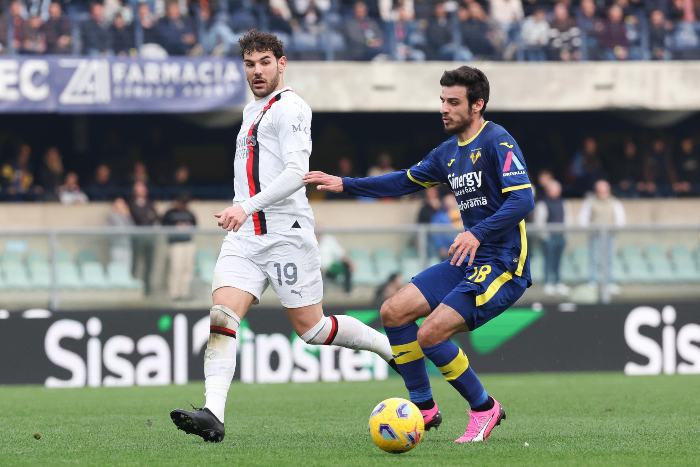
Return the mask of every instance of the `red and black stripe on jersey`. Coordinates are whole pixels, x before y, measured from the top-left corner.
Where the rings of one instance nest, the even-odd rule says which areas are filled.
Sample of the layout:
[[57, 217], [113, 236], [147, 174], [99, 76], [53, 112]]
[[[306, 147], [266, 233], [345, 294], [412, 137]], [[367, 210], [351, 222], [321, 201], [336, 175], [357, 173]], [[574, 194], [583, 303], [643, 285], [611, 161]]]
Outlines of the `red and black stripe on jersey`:
[[[259, 155], [258, 130], [259, 124], [265, 114], [275, 103], [281, 99], [282, 95], [286, 90], [274, 96], [262, 110], [249, 129], [247, 135], [247, 140], [248, 158], [246, 168], [250, 198], [261, 191], [259, 173]], [[252, 214], [255, 235], [262, 235], [267, 233], [267, 228], [265, 214], [262, 210]]]

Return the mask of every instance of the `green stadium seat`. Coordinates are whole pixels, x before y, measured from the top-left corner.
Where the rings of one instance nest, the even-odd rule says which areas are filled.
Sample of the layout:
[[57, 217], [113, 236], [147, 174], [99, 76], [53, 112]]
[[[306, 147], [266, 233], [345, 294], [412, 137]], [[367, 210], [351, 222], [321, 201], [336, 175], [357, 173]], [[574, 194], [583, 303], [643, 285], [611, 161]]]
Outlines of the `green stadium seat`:
[[34, 250], [27, 254], [27, 263], [31, 265], [33, 263], [37, 262], [42, 263], [46, 263], [48, 262], [48, 258], [46, 253], [42, 251], [38, 251]]
[[127, 264], [120, 262], [110, 262], [107, 267], [107, 282], [110, 287], [124, 289], [136, 289], [144, 287], [142, 281], [132, 277], [131, 272]]
[[415, 257], [404, 257], [401, 261], [401, 270], [402, 276], [405, 281], [409, 281], [413, 277], [422, 272], [423, 266], [419, 258]]
[[37, 256], [29, 259], [28, 267], [30, 280], [32, 287], [42, 289], [47, 289], [51, 287], [51, 273], [50, 264], [46, 261], [39, 260]]
[[62, 261], [56, 263], [56, 278], [58, 287], [66, 289], [79, 289], [83, 287], [83, 283], [81, 280], [77, 265], [72, 262]]
[[83, 285], [88, 288], [96, 288], [100, 289], [109, 287], [109, 285], [102, 264], [96, 261], [86, 261], [81, 264], [81, 270], [83, 282]]
[[401, 271], [400, 265], [395, 253], [388, 249], [377, 249], [374, 253], [374, 258], [377, 275], [382, 281], [386, 280], [390, 275]]
[[23, 263], [16, 260], [9, 260], [3, 257], [2, 268], [4, 279], [4, 287], [8, 289], [26, 289], [31, 287], [31, 285], [27, 271]]
[[98, 260], [96, 252], [92, 250], [82, 249], [84, 250], [80, 250], [76, 256], [76, 260], [78, 264], [99, 262]]
[[544, 280], [544, 258], [541, 253], [536, 253], [531, 256], [530, 261], [530, 266], [531, 276], [534, 283], [543, 284]]
[[371, 255], [367, 250], [361, 249], [351, 249], [349, 252], [349, 256], [354, 265], [353, 282], [359, 285], [372, 285], [372, 286], [380, 284], [383, 281], [377, 275]]
[[676, 280], [676, 275], [669, 256], [663, 248], [657, 245], [653, 245], [646, 248], [646, 256], [653, 273], [654, 281], [665, 282], [672, 282]]
[[700, 281], [700, 272], [691, 252], [685, 245], [676, 245], [671, 248], [670, 252], [671, 260], [674, 268], [676, 280], [683, 282], [696, 282]]

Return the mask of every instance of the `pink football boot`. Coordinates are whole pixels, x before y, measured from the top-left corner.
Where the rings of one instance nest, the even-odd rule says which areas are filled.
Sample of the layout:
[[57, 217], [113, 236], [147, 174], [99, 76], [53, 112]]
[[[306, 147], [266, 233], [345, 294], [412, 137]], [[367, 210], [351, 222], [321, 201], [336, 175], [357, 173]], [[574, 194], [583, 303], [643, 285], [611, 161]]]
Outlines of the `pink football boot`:
[[460, 444], [465, 443], [486, 441], [494, 427], [500, 424], [501, 420], [505, 420], [506, 414], [500, 403], [494, 399], [494, 405], [491, 410], [478, 412], [470, 411], [470, 419], [464, 435], [454, 441]]

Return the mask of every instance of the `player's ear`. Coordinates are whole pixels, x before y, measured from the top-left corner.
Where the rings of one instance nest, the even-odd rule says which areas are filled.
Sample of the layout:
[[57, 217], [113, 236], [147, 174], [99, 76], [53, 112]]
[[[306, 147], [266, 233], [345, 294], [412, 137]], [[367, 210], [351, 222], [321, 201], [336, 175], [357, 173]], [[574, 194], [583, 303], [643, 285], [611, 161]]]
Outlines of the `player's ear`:
[[286, 68], [287, 60], [286, 56], [283, 56], [279, 58], [278, 63], [278, 68], [279, 72], [284, 72], [284, 71]]

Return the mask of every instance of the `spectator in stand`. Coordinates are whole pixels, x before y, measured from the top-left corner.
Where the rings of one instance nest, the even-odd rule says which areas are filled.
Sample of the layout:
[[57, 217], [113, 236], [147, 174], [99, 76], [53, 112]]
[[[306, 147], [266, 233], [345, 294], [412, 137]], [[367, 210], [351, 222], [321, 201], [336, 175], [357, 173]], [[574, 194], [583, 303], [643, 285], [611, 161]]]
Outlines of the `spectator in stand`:
[[581, 52], [580, 54], [581, 43], [580, 30], [576, 24], [575, 20], [569, 15], [569, 11], [565, 2], [560, 1], [555, 4], [553, 12], [553, 18], [551, 24], [549, 45], [551, 58], [555, 60], [566, 61], [577, 61], [581, 59]]
[[453, 32], [453, 28], [445, 7], [445, 3], [439, 2], [434, 5], [433, 15], [428, 24], [425, 35], [426, 35], [427, 57], [429, 60], [470, 61], [472, 58], [471, 54], [463, 47], [458, 44]]
[[373, 166], [369, 168], [367, 175], [369, 177], [373, 177], [386, 174], [395, 171], [393, 165], [392, 158], [390, 154], [386, 152], [381, 152], [377, 159], [377, 163]]
[[[144, 284], [144, 293], [148, 296], [151, 292], [151, 274], [154, 258], [156, 240], [153, 235], [136, 235], [133, 240], [133, 251], [132, 268], [134, 277], [142, 277]], [[159, 222], [159, 217], [153, 202], [149, 197], [148, 189], [145, 183], [141, 181], [138, 181], [133, 184], [133, 194], [129, 206], [130, 213], [135, 226], [146, 227], [150, 227], [155, 225]]]
[[488, 18], [482, 6], [476, 2], [471, 2], [468, 7], [460, 7], [458, 11], [458, 16], [463, 45], [478, 59], [498, 59], [497, 40], [497, 33], [488, 21]]
[[127, 24], [122, 14], [123, 13], [117, 13], [114, 17], [112, 26], [110, 28], [110, 41], [112, 45], [112, 50], [115, 55], [122, 56], [129, 56], [134, 46], [134, 34], [132, 26]]
[[146, 165], [143, 161], [135, 161], [133, 167], [132, 172], [130, 176], [130, 180], [132, 183], [141, 182], [148, 185], [150, 179]]
[[327, 233], [322, 233], [318, 239], [321, 262], [321, 269], [326, 277], [335, 282], [340, 281], [345, 292], [349, 294], [352, 290], [352, 274], [354, 269], [354, 265], [343, 247], [334, 235]]
[[594, 0], [582, 0], [576, 15], [576, 22], [582, 36], [582, 47], [586, 54], [583, 58], [592, 59], [598, 58], [598, 51], [599, 47], [597, 38], [602, 30], [603, 25], [597, 14], [596, 5]]
[[692, 137], [686, 137], [681, 140], [678, 150], [674, 155], [673, 162], [677, 179], [673, 187], [675, 193], [683, 195], [698, 195], [700, 191], [700, 152]]
[[136, 29], [136, 42], [138, 45], [149, 44], [154, 44], [159, 42], [157, 24], [148, 2], [142, 2], [138, 4], [137, 11], [137, 20], [141, 26]]
[[[560, 273], [561, 261], [566, 244], [566, 239], [563, 232], [547, 232], [541, 236], [544, 253], [545, 281], [544, 291], [547, 296], [557, 294], [568, 295], [569, 287], [562, 283]], [[562, 188], [560, 183], [553, 178], [544, 185], [544, 195], [536, 204], [534, 216], [534, 223], [541, 227], [551, 224], [562, 225], [566, 224], [566, 214], [564, 202], [562, 198]]]
[[511, 37], [511, 32], [516, 25], [523, 21], [524, 15], [523, 5], [521, 0], [489, 0], [490, 7], [489, 10], [492, 20], [503, 30], [507, 37]]
[[61, 3], [54, 0], [49, 6], [49, 18], [44, 25], [44, 30], [46, 35], [47, 49], [47, 53], [52, 54], [69, 54], [72, 50], [72, 43], [71, 26], [69, 18], [63, 15]]
[[[584, 227], [595, 226], [623, 226], [626, 222], [624, 206], [618, 199], [611, 195], [610, 183], [602, 179], [596, 182], [594, 188], [594, 194], [585, 199], [579, 212], [579, 224]], [[593, 286], [597, 282], [607, 285], [609, 293], [616, 293], [620, 290], [617, 285], [612, 283], [610, 277], [610, 258], [614, 258], [614, 237], [609, 233], [604, 236], [596, 232], [591, 232], [589, 239], [589, 253], [590, 281]]]
[[[169, 263], [168, 286], [169, 297], [173, 300], [184, 300], [190, 298], [190, 289], [193, 276], [196, 247], [191, 234], [183, 233], [172, 234], [168, 236]], [[172, 208], [165, 213], [162, 219], [162, 225], [186, 229], [191, 229], [197, 225], [196, 218], [188, 206], [189, 198], [187, 194], [181, 194], [176, 199]]]
[[683, 5], [683, 12], [681, 20], [676, 23], [676, 27], [674, 35], [674, 40], [675, 58], [683, 60], [694, 60], [700, 58], [700, 27], [697, 22], [697, 14], [690, 0], [686, 0]]
[[627, 35], [627, 29], [623, 21], [623, 10], [618, 4], [613, 4], [608, 10], [608, 18], [603, 24], [598, 37], [599, 44], [602, 54], [602, 58], [606, 60], [627, 60], [629, 57], [629, 48], [630, 44]]
[[416, 219], [416, 223], [421, 224], [428, 224], [432, 222], [433, 217], [441, 208], [441, 202], [439, 189], [433, 186], [428, 188], [423, 191], [424, 195], [424, 198]]
[[[125, 264], [129, 270], [132, 266], [132, 243], [130, 234], [112, 235], [109, 237], [110, 247], [110, 262]], [[115, 230], [125, 229], [133, 226], [133, 220], [130, 213], [128, 205], [124, 199], [120, 197], [114, 200], [107, 218], [107, 224]]]
[[674, 177], [672, 171], [670, 149], [663, 138], [657, 137], [652, 142], [651, 146], [646, 155], [643, 162], [643, 182], [640, 187], [641, 194], [649, 197], [662, 196], [667, 196], [671, 194], [671, 187]]
[[227, 56], [234, 50], [237, 44], [237, 37], [232, 30], [227, 21], [227, 15], [223, 11], [212, 14], [209, 4], [203, 4], [200, 10], [200, 40], [204, 53], [208, 55], [219, 56]]
[[670, 35], [672, 31], [672, 24], [666, 20], [666, 19], [662, 10], [658, 9], [652, 11], [650, 15], [649, 38], [649, 44], [651, 51], [651, 56], [652, 60], [667, 60], [671, 58], [671, 53], [667, 46], [670, 39]]
[[47, 41], [43, 21], [39, 15], [32, 15], [29, 20], [24, 23], [23, 27], [20, 54], [37, 55], [45, 54], [47, 50]]
[[291, 23], [292, 19], [289, 15], [288, 8], [281, 8], [278, 1], [277, 4], [271, 4], [268, 15], [268, 24], [269, 30], [276, 34], [285, 44], [290, 42], [290, 38], [293, 32]]
[[21, 144], [19, 148], [14, 162], [3, 164], [0, 176], [0, 184], [5, 199], [13, 201], [28, 201], [34, 199], [37, 189], [34, 185], [34, 179], [31, 164], [31, 147], [26, 144]]
[[[8, 49], [14, 52], [19, 52], [22, 47], [22, 35], [24, 28], [26, 9], [23, 3], [19, 0], [13, 0], [10, 4], [7, 12], [3, 14], [0, 20], [0, 42], [2, 45], [2, 49]], [[9, 26], [11, 22], [12, 28], [12, 37], [8, 38], [8, 34], [10, 33]], [[8, 43], [8, 39], [12, 42]]]
[[545, 8], [537, 7], [532, 15], [527, 17], [524, 21], [521, 28], [521, 38], [524, 46], [523, 53], [523, 58], [528, 61], [542, 61], [546, 60], [546, 48], [549, 42], [549, 37], [550, 27], [546, 17]]
[[84, 192], [81, 189], [79, 185], [79, 176], [74, 172], [68, 172], [66, 175], [64, 184], [58, 188], [58, 193], [59, 201], [63, 204], [69, 205], [80, 204], [85, 204], [88, 202], [88, 198]]
[[82, 42], [83, 54], [90, 55], [105, 55], [109, 53], [111, 49], [110, 33], [108, 25], [105, 20], [104, 15], [104, 9], [103, 5], [97, 2], [90, 3], [90, 18], [82, 24], [81, 38]]
[[[354, 169], [353, 162], [351, 158], [347, 156], [341, 156], [337, 162], [337, 167], [336, 174], [341, 177], [349, 177], [354, 178], [358, 176], [357, 172]], [[327, 192], [325, 199], [330, 200], [349, 200], [355, 198], [344, 191], [339, 193]]]
[[425, 43], [425, 38], [420, 28], [413, 15], [413, 10], [408, 8], [402, 4], [398, 9], [397, 14], [397, 18], [393, 26], [393, 41], [396, 47], [394, 58], [400, 61], [425, 61], [425, 53], [421, 48]]
[[573, 184], [570, 195], [579, 196], [583, 195], [591, 189], [596, 180], [606, 177], [603, 169], [601, 159], [599, 154], [597, 141], [593, 137], [589, 136], [583, 139], [582, 148], [575, 154], [570, 167], [570, 174]]
[[382, 52], [383, 42], [383, 34], [377, 22], [368, 16], [367, 11], [367, 5], [362, 1], [358, 1], [354, 4], [353, 11], [353, 16], [345, 24], [346, 29], [347, 47], [348, 58], [355, 60], [370, 60], [374, 58]]
[[173, 175], [172, 195], [179, 196], [185, 194], [189, 194], [192, 189], [190, 177], [190, 169], [185, 165], [179, 165], [176, 169]]
[[[448, 192], [443, 195], [441, 209], [434, 214], [431, 220], [431, 226], [452, 226], [453, 230], [463, 230], [460, 213], [458, 208], [456, 199], [452, 192]], [[455, 231], [449, 231], [447, 232], [434, 232], [430, 234], [431, 249], [430, 254], [439, 256], [441, 260], [448, 258], [448, 251], [454, 240], [455, 236]]]
[[64, 168], [61, 155], [56, 147], [49, 147], [44, 155], [43, 161], [38, 173], [38, 179], [39, 185], [43, 193], [42, 199], [45, 201], [59, 201], [59, 186], [63, 184], [64, 180]]
[[639, 192], [642, 187], [643, 163], [642, 159], [639, 155], [638, 145], [631, 139], [627, 139], [624, 144], [622, 154], [622, 159], [617, 165], [618, 170], [616, 178], [617, 182], [616, 186], [616, 190], [621, 197], [634, 198], [638, 196]]
[[111, 168], [106, 164], [102, 163], [96, 167], [93, 181], [87, 188], [87, 194], [90, 200], [95, 201], [108, 201], [114, 198], [117, 193], [117, 187], [111, 177]]
[[159, 20], [157, 28], [161, 44], [170, 55], [187, 55], [196, 43], [196, 37], [194, 25], [189, 17], [186, 17], [181, 14], [180, 6], [177, 1], [169, 1], [166, 5], [166, 16]]

